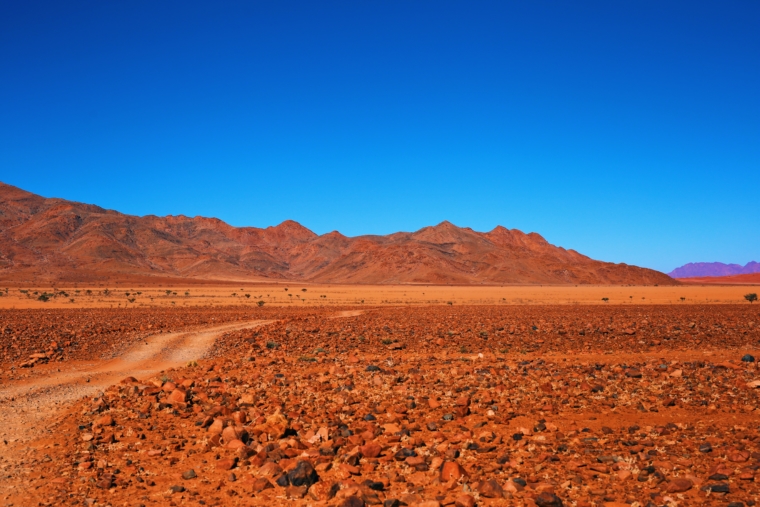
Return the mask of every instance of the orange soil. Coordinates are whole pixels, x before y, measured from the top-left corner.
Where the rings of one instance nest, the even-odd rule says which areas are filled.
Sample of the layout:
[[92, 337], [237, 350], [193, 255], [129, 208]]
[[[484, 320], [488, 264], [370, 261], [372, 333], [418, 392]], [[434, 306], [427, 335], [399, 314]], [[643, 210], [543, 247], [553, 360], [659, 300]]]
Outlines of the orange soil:
[[687, 284], [702, 284], [725, 285], [760, 285], [760, 273], [749, 273], [751, 274], [746, 274], [718, 277], [698, 277], [677, 279], [678, 281]]
[[[389, 285], [354, 285], [293, 283], [180, 285], [184, 282], [159, 286], [124, 282], [112, 282], [98, 285], [74, 284], [53, 287], [45, 285], [8, 286], [9, 291], [0, 298], [0, 308], [110, 308], [208, 306], [232, 306], [255, 308], [260, 300], [267, 306], [325, 306], [362, 304], [367, 305], [394, 305], [491, 304], [505, 305], [546, 304], [602, 304], [615, 305], [648, 304], [722, 304], [743, 303], [747, 287], [686, 285], [678, 286], [624, 286], [592, 285], [570, 286], [563, 285], [525, 286], [514, 285], [494, 286]], [[45, 292], [60, 294], [46, 302], [38, 301], [38, 296]], [[109, 294], [103, 294], [107, 287]]]

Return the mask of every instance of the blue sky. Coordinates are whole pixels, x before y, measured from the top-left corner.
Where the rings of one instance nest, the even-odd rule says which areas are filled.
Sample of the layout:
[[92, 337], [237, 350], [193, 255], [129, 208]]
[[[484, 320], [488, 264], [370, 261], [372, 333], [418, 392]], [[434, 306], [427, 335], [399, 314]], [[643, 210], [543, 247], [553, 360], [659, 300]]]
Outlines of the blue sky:
[[445, 220], [484, 231], [498, 225], [538, 232], [554, 243], [600, 259], [668, 270], [690, 261], [746, 262], [760, 259], [760, 228], [758, 219], [760, 150], [760, 2], [702, 2], [621, 1], [533, 2], [364, 1], [328, 2], [34, 2], [5, 2], [0, 12], [0, 180], [40, 194], [97, 204], [131, 214], [175, 214], [216, 216], [234, 225], [269, 226], [291, 218], [321, 234], [335, 229], [349, 235], [413, 230]]

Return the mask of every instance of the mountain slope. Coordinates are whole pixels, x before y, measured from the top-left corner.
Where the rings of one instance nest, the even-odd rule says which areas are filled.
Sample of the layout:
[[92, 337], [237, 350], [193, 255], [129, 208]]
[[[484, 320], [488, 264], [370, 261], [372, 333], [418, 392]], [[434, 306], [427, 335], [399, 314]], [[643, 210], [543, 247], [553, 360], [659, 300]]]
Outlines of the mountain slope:
[[752, 261], [743, 266], [736, 264], [727, 264], [719, 262], [711, 262], [689, 263], [673, 270], [669, 275], [674, 278], [709, 277], [718, 277], [757, 273], [760, 272], [760, 263]]
[[595, 261], [574, 251], [552, 245], [539, 235], [498, 227], [484, 234], [446, 222], [410, 233], [401, 232], [385, 236], [346, 237], [336, 231], [319, 236], [292, 220], [267, 228], [244, 227], [236, 228], [214, 218], [176, 216], [130, 216], [95, 206], [58, 199], [49, 199], [0, 183], [0, 277], [7, 279], [23, 276], [54, 280], [91, 280], [119, 276], [164, 276], [213, 280], [299, 280], [330, 283], [410, 283], [499, 284], [509, 283], [622, 284], [672, 284], [676, 282], [663, 273], [633, 266]]

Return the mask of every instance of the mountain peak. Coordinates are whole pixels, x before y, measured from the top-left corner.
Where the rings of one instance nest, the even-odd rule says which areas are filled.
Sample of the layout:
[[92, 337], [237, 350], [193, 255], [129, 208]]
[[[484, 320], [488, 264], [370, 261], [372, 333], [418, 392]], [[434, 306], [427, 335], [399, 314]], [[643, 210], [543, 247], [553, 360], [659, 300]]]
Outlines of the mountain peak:
[[677, 278], [708, 277], [717, 277], [756, 273], [760, 272], [760, 263], [754, 261], [750, 261], [744, 266], [737, 264], [727, 264], [720, 262], [704, 262], [688, 263], [675, 269], [669, 273], [670, 277]]
[[267, 229], [281, 234], [287, 234], [299, 238], [312, 238], [317, 237], [316, 233], [305, 227], [298, 222], [288, 219], [275, 226], [266, 227]]

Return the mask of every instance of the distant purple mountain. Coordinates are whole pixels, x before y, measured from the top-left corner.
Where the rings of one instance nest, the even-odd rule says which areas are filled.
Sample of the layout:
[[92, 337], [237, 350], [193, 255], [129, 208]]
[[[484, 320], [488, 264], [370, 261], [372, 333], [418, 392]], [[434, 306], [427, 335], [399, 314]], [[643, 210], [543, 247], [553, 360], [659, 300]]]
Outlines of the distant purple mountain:
[[726, 264], [719, 262], [706, 263], [702, 262], [698, 263], [689, 263], [674, 270], [667, 274], [673, 278], [706, 277], [715, 277], [754, 273], [760, 272], [760, 263], [752, 261], [743, 266], [736, 264]]

